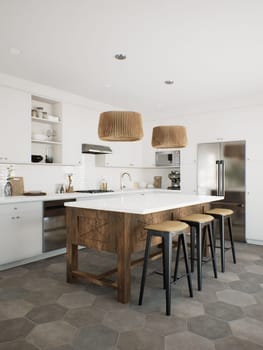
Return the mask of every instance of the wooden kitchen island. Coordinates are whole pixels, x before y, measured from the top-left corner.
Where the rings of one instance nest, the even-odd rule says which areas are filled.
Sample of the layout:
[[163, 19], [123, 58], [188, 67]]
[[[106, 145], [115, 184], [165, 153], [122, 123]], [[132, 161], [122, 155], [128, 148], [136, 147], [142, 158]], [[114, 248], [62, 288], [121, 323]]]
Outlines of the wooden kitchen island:
[[[66, 203], [67, 221], [67, 281], [71, 283], [74, 278], [81, 278], [98, 285], [103, 285], [110, 286], [117, 289], [117, 300], [122, 303], [128, 303], [130, 299], [131, 283], [131, 267], [139, 261], [132, 261], [132, 254], [140, 251], [144, 251], [145, 247], [146, 232], [143, 230], [146, 224], [158, 223], [165, 220], [178, 219], [183, 216], [193, 213], [203, 213], [208, 207], [211, 202], [223, 199], [223, 197], [213, 196], [186, 195], [172, 191], [162, 190], [147, 190], [145, 191], [116, 193], [98, 198], [83, 201]], [[100, 275], [96, 275], [85, 271], [78, 270], [78, 247], [79, 245], [98, 250], [117, 254], [117, 267]], [[116, 273], [117, 279], [113, 281], [108, 277]], [[153, 241], [153, 245], [157, 245], [161, 242], [157, 239]]]

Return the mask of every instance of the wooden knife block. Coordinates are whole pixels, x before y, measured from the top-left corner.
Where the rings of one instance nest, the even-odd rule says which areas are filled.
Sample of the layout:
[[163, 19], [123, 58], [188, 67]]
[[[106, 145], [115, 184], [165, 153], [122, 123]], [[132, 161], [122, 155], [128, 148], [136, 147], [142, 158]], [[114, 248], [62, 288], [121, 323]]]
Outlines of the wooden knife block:
[[14, 178], [10, 178], [8, 181], [11, 185], [12, 192], [12, 196], [24, 195], [24, 184], [23, 177], [12, 177]]

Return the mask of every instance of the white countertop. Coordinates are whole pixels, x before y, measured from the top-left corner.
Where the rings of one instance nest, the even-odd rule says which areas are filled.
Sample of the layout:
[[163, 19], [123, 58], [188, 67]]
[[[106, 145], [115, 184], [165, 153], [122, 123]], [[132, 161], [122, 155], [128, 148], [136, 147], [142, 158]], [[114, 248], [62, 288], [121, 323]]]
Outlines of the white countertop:
[[51, 193], [46, 195], [38, 196], [14, 196], [0, 197], [0, 204], [9, 204], [23, 202], [45, 201], [54, 200], [59, 200], [72, 199], [79, 198], [77, 199], [86, 198], [92, 198], [95, 196], [105, 196], [109, 195], [113, 193], [119, 193], [117, 192], [112, 192], [100, 193], [96, 194], [84, 193], [73, 192], [71, 193], [65, 193], [61, 194]]
[[167, 210], [205, 203], [221, 200], [225, 197], [219, 196], [196, 195], [175, 193], [175, 191], [167, 190], [146, 190], [144, 191], [118, 192], [110, 193], [110, 195], [106, 197], [104, 196], [99, 198], [97, 197], [91, 200], [88, 200], [76, 202], [71, 202], [65, 203], [65, 206], [69, 207], [110, 211], [117, 212], [140, 214], [147, 214]]

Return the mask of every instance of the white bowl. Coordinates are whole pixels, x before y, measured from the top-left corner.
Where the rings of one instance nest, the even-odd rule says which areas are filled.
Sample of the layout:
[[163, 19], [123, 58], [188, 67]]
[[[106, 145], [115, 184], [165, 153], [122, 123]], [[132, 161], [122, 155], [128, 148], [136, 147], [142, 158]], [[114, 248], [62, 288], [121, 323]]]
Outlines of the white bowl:
[[46, 141], [48, 139], [47, 135], [41, 134], [32, 134], [32, 139], [38, 141]]

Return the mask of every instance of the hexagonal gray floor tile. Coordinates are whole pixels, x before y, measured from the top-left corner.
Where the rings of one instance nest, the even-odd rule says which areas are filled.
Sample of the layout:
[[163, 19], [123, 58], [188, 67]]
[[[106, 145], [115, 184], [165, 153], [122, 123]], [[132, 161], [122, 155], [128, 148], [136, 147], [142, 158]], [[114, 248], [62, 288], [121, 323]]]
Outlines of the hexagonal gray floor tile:
[[206, 313], [207, 313], [213, 317], [219, 318], [223, 320], [229, 321], [237, 319], [243, 317], [244, 314], [241, 308], [237, 306], [218, 301], [219, 302], [211, 303], [204, 305]]
[[121, 333], [118, 340], [117, 347], [118, 350], [139, 350], [137, 349], [144, 350], [164, 350], [164, 337], [161, 336], [150, 330], [145, 329], [141, 329], [142, 330]]
[[2, 320], [6, 319], [19, 318], [24, 316], [33, 308], [33, 304], [30, 303], [22, 299], [17, 299], [19, 300], [5, 301], [0, 302], [0, 308], [1, 312], [0, 319]]
[[95, 307], [87, 307], [83, 308], [76, 308], [68, 310], [64, 317], [64, 320], [76, 327], [90, 326], [94, 326], [99, 324], [103, 322], [102, 321], [106, 312], [102, 310]]
[[238, 274], [233, 272], [227, 271], [223, 273], [219, 272], [218, 273], [218, 280], [223, 282], [230, 283], [228, 282], [239, 281], [240, 279], [238, 275], [236, 275]]
[[110, 311], [106, 313], [104, 318], [103, 320], [103, 324], [107, 327], [111, 328], [117, 331], [118, 332], [122, 332], [134, 330], [139, 329], [143, 327], [145, 323], [145, 317], [142, 313], [127, 309], [127, 310]]
[[200, 316], [192, 318], [188, 320], [188, 329], [192, 332], [199, 335], [209, 339], [214, 339], [223, 338], [229, 336], [231, 333], [228, 323], [224, 321], [205, 315], [201, 316]]
[[78, 292], [67, 293], [62, 295], [57, 301], [59, 304], [67, 308], [75, 308], [84, 307], [92, 305], [95, 300], [96, 297], [88, 292], [84, 291], [76, 291]]
[[15, 341], [2, 343], [0, 345], [0, 350], [38, 350], [40, 349], [34, 346], [34, 345], [29, 343], [24, 340], [19, 340]]
[[48, 290], [51, 288], [57, 287], [58, 286], [58, 282], [50, 278], [34, 278], [27, 280], [22, 287], [30, 291], [43, 291]]
[[98, 326], [83, 327], [78, 334], [75, 339], [72, 347], [76, 350], [111, 350], [115, 345], [117, 341], [118, 337], [118, 333], [111, 329], [102, 325], [96, 325]]
[[29, 292], [22, 288], [1, 288], [0, 291], [0, 301], [5, 301], [12, 300], [23, 299], [27, 294]]
[[145, 324], [145, 328], [153, 331], [158, 334], [163, 335], [167, 335], [173, 333], [186, 331], [187, 329], [187, 323], [186, 319], [183, 319], [178, 317], [172, 316], [168, 317], [159, 313], [153, 313], [151, 314], [147, 314], [146, 317]]
[[256, 293], [261, 290], [261, 288], [259, 284], [248, 281], [240, 280], [242, 281], [236, 281], [232, 282], [229, 284], [232, 289], [240, 291], [246, 293], [250, 294], [255, 293]]
[[57, 347], [63, 345], [70, 344], [72, 343], [77, 331], [75, 327], [73, 327], [66, 322], [62, 321], [56, 321], [52, 322], [45, 323], [38, 325], [30, 332], [26, 338], [27, 341], [40, 348]]
[[262, 346], [263, 342], [263, 322], [261, 322], [257, 320], [251, 318], [245, 317], [245, 318], [233, 321], [232, 320], [229, 324], [234, 335], [239, 338], [244, 339], [251, 342], [259, 345]]
[[263, 350], [263, 347], [262, 347], [258, 345], [247, 341], [243, 339], [235, 338], [237, 337], [226, 337], [228, 338], [220, 339], [215, 342], [216, 350], [227, 350], [229, 349], [234, 350]]
[[172, 314], [176, 316], [177, 317], [185, 318], [189, 318], [197, 316], [204, 315], [204, 308], [203, 304], [197, 301], [191, 299], [187, 300], [177, 299], [175, 303], [173, 303], [172, 308]]
[[15, 340], [19, 338], [25, 337], [32, 329], [35, 325], [30, 321], [26, 319], [22, 318], [17, 318], [15, 319], [11, 319], [3, 321], [0, 321], [0, 342], [14, 341]]
[[39, 324], [47, 322], [55, 321], [61, 319], [64, 315], [66, 313], [67, 309], [57, 304], [50, 304], [48, 305], [44, 305], [37, 307], [36, 307], [26, 315], [26, 317], [34, 322]]
[[215, 350], [215, 347], [213, 342], [205, 338], [190, 332], [180, 332], [182, 333], [177, 333], [169, 335], [165, 337], [165, 350], [188, 350], [192, 349], [199, 350]]
[[225, 289], [227, 290], [220, 291], [216, 293], [218, 300], [227, 303], [234, 305], [243, 307], [244, 306], [255, 304], [256, 304], [256, 302], [255, 298], [251, 295], [242, 292], [229, 289]]
[[238, 260], [241, 261], [247, 262], [251, 263], [252, 261], [256, 261], [261, 259], [262, 258], [258, 255], [254, 253], [246, 252], [238, 252]]
[[255, 265], [249, 265], [245, 267], [245, 270], [252, 273], [256, 274], [263, 275], [263, 266], [254, 264]]

